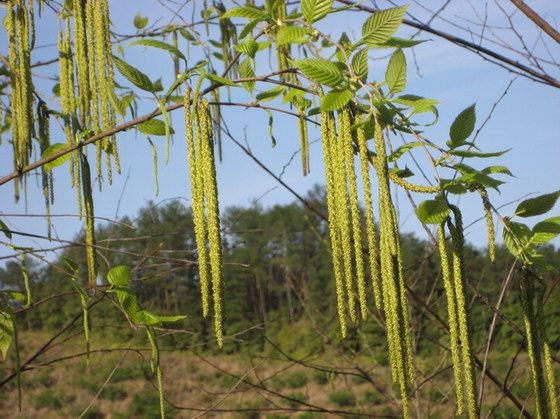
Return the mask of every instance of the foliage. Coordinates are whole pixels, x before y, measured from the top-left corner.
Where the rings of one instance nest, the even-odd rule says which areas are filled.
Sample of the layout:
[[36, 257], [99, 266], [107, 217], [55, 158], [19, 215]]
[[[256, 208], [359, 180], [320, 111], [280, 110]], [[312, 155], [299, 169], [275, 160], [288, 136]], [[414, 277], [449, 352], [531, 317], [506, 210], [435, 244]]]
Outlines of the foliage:
[[[26, 254], [35, 250], [11, 246], [21, 261], [14, 267], [23, 278], [23, 289], [13, 278], [3, 283], [0, 296], [0, 351], [5, 359], [15, 344], [17, 380], [34, 358], [20, 366], [16, 313], [34, 323], [66, 330], [81, 318], [89, 363], [92, 323], [109, 321], [129, 325], [132, 334], [142, 330], [151, 353], [150, 366], [157, 379], [159, 411], [152, 412], [154, 399], [134, 396], [132, 415], [166, 416], [160, 348], [185, 344], [184, 337], [164, 333], [177, 321], [196, 330], [190, 342], [208, 342], [211, 335], [202, 317], [212, 317], [217, 347], [228, 353], [248, 344], [255, 350], [306, 352], [317, 345], [317, 338], [305, 331], [291, 333], [313, 308], [338, 317], [339, 330], [327, 323], [327, 334], [357, 348], [373, 336], [387, 354], [392, 382], [397, 385], [403, 417], [412, 417], [409, 401], [417, 383], [416, 352], [421, 353], [423, 341], [436, 336], [416, 336], [405, 268], [415, 241], [401, 236], [392, 188], [428, 195], [417, 207], [416, 215], [422, 224], [434, 224], [438, 232], [431, 245], [439, 251], [438, 269], [443, 282], [437, 286], [445, 297], [455, 394], [456, 414], [475, 418], [480, 412], [477, 388], [474, 317], [481, 314], [469, 310], [468, 262], [463, 215], [453, 196], [474, 193], [480, 195], [487, 227], [490, 259], [496, 260], [494, 218], [502, 221], [505, 246], [519, 263], [519, 296], [533, 380], [537, 417], [558, 416], [552, 344], [545, 315], [546, 273], [558, 267], [546, 257], [546, 244], [560, 233], [560, 217], [550, 217], [531, 227], [511, 219], [544, 215], [554, 207], [560, 191], [521, 201], [512, 217], [502, 217], [489, 200], [488, 189], [499, 190], [510, 170], [502, 166], [479, 167], [478, 160], [501, 156], [509, 150], [484, 152], [475, 145], [476, 107], [473, 103], [458, 114], [449, 129], [449, 138], [433, 143], [422, 136], [422, 114], [438, 115], [437, 100], [407, 93], [407, 49], [423, 41], [396, 37], [408, 5], [379, 10], [366, 18], [355, 40], [345, 33], [337, 40], [322, 31], [321, 22], [347, 8], [361, 10], [358, 3], [340, 7], [331, 0], [265, 1], [264, 5], [203, 3], [200, 21], [184, 27], [170, 25], [153, 35], [148, 29], [149, 17], [135, 15], [136, 40], [113, 48], [109, 0], [63, 2], [38, 1], [41, 12], [45, 3], [59, 14], [57, 99], [49, 102], [35, 87], [31, 59], [35, 44], [35, 0], [7, 0], [4, 24], [9, 42], [6, 64], [9, 105], [4, 118], [10, 127], [14, 170], [0, 185], [13, 180], [17, 200], [26, 188], [29, 172], [40, 168], [47, 218], [54, 199], [54, 168], [68, 165], [80, 215], [84, 220], [83, 249], [69, 249], [59, 260], [34, 276], [33, 293]], [[303, 177], [310, 172], [309, 128], [319, 126], [327, 186], [312, 221], [301, 206], [220, 210], [216, 163], [221, 157], [222, 119], [220, 93], [242, 87], [252, 106], [267, 109], [272, 143], [272, 111], [293, 114], [299, 135]], [[95, 226], [93, 181], [112, 184], [113, 172], [121, 173], [117, 134], [130, 128], [147, 137], [152, 149], [157, 190], [157, 152], [149, 136], [165, 136], [167, 161], [174, 131], [169, 112], [183, 107], [192, 208], [188, 210], [174, 202], [161, 210], [152, 206], [144, 209], [132, 231], [118, 231], [116, 237], [131, 239], [127, 258], [115, 248], [99, 246], [100, 239], [114, 235], [118, 227]], [[168, 53], [175, 70], [173, 82], [155, 79], [126, 60], [126, 49], [140, 46]], [[38, 295], [69, 287], [79, 299], [48, 308], [56, 315], [43, 317], [30, 310]], [[426, 185], [418, 183], [410, 169], [397, 166], [418, 147], [426, 150], [434, 177]], [[371, 80], [368, 64], [380, 49], [390, 54], [383, 80]], [[184, 251], [185, 259], [157, 259], [163, 231], [171, 237], [170, 248]], [[356, 405], [356, 397], [350, 392], [334, 391], [330, 401], [340, 407]], [[147, 94], [157, 110], [137, 118], [136, 110]], [[51, 120], [59, 123], [67, 143], [51, 143]], [[196, 62], [179, 46], [179, 35], [187, 47], [203, 51], [204, 59]], [[202, 40], [197, 25], [203, 25], [210, 38], [209, 21], [216, 25], [217, 39]], [[384, 328], [360, 331], [372, 313]], [[273, 71], [267, 74], [260, 73], [267, 51], [272, 52]], [[388, 136], [399, 132], [406, 144], [393, 151]], [[54, 407], [59, 400], [46, 391], [37, 404]], [[286, 400], [293, 407], [306, 402], [307, 395], [297, 392]], [[306, 385], [298, 374], [283, 382], [290, 389]], [[263, 330], [249, 332], [246, 343], [234, 339], [257, 322]], [[91, 314], [95, 305], [111, 312], [100, 319]], [[13, 232], [0, 220], [2, 233], [11, 241]], [[170, 265], [164, 270], [156, 263], [144, 266], [151, 259]], [[330, 252], [333, 274], [323, 261]], [[372, 189], [377, 186], [377, 208], [373, 206]], [[40, 158], [31, 162], [37, 140]], [[271, 226], [275, 231], [269, 237], [261, 232]], [[286, 314], [289, 324], [277, 321]], [[167, 314], [155, 315], [154, 306]], [[117, 125], [118, 116], [129, 122]], [[179, 305], [187, 315], [177, 315]], [[200, 302], [192, 299], [200, 291]]]

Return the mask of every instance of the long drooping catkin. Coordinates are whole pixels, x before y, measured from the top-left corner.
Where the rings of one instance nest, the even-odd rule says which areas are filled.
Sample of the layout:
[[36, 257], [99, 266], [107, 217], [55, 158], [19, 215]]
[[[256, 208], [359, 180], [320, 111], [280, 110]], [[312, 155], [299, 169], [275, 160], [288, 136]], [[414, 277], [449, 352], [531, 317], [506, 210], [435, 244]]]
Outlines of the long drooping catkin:
[[355, 323], [357, 319], [355, 303], [353, 274], [352, 263], [352, 253], [353, 255], [351, 228], [349, 213], [348, 178], [345, 156], [343, 132], [347, 129], [343, 128], [344, 122], [343, 111], [339, 115], [339, 134], [332, 145], [331, 154], [333, 158], [335, 187], [335, 206], [337, 213], [337, 226], [340, 234], [341, 242], [342, 256], [346, 288], [347, 306], [348, 311], [351, 321]]
[[195, 231], [195, 238], [198, 256], [198, 267], [201, 292], [203, 317], [207, 317], [209, 310], [209, 276], [207, 260], [208, 256], [206, 245], [206, 225], [204, 211], [204, 192], [203, 185], [199, 184], [202, 178], [197, 170], [197, 159], [195, 145], [195, 137], [192, 130], [198, 131], [195, 127], [195, 123], [192, 112], [192, 106], [191, 89], [186, 89], [184, 97], [185, 123], [189, 172], [191, 190], [193, 218]]
[[440, 255], [442, 274], [447, 301], [450, 333], [450, 343], [456, 392], [457, 404], [457, 415], [463, 414], [464, 408], [464, 392], [460, 345], [460, 338], [458, 324], [457, 305], [455, 291], [452, 280], [450, 266], [447, 252], [445, 234], [444, 223], [438, 226], [438, 246]]
[[80, 124], [85, 127], [90, 123], [90, 103], [91, 99], [90, 82], [90, 77], [88, 73], [88, 58], [93, 58], [88, 56], [88, 47], [86, 15], [86, 0], [76, 0], [73, 2], [74, 12], [74, 46], [76, 62], [77, 85], [79, 94]]
[[339, 138], [341, 143], [346, 171], [346, 176], [348, 180], [349, 188], [350, 213], [351, 219], [352, 238], [354, 245], [354, 260], [356, 268], [356, 277], [361, 317], [367, 319], [367, 306], [365, 276], [361, 236], [361, 219], [358, 198], [358, 192], [356, 175], [355, 170], [353, 141], [351, 129], [351, 121], [350, 110], [347, 108], [340, 113], [340, 129]]
[[82, 172], [82, 183], [85, 213], [86, 233], [85, 237], [88, 273], [88, 284], [92, 287], [96, 286], [97, 272], [97, 257], [95, 247], [94, 212], [92, 188], [91, 187], [91, 178], [89, 164], [85, 155], [81, 152], [79, 152]]
[[357, 132], [357, 138], [364, 195], [365, 205], [366, 225], [365, 223], [369, 257], [369, 265], [375, 303], [377, 309], [382, 310], [382, 300], [380, 279], [379, 264], [377, 259], [378, 249], [376, 234], [376, 230], [373, 213], [373, 205], [371, 191], [371, 184], [369, 172], [369, 158], [365, 135], [363, 127], [358, 127]]
[[477, 187], [477, 189], [481, 197], [483, 204], [486, 223], [487, 227], [488, 243], [488, 247], [489, 257], [492, 262], [494, 262], [496, 258], [495, 239], [495, 232], [492, 214], [492, 207], [488, 197], [487, 190], [483, 186]]
[[212, 290], [214, 313], [215, 332], [219, 348], [223, 346], [223, 330], [222, 300], [223, 268], [218, 195], [212, 130], [212, 119], [208, 102], [203, 98], [197, 105], [197, 111], [199, 122], [201, 127], [200, 134], [200, 138], [196, 140], [200, 144], [202, 168], [207, 206], [207, 221], [210, 263], [212, 278]]
[[474, 364], [474, 354], [472, 349], [471, 330], [468, 314], [468, 310], [464, 282], [464, 241], [462, 215], [459, 209], [455, 205], [450, 206], [454, 216], [454, 226], [449, 219], [448, 224], [452, 240], [453, 264], [453, 286], [455, 291], [458, 323], [463, 361], [466, 396], [467, 397], [468, 415], [471, 418], [476, 418], [478, 413], [476, 393], [476, 382]]
[[[46, 103], [42, 101], [40, 101], [37, 107], [37, 114], [38, 126], [37, 135], [39, 143], [41, 156], [50, 145], [50, 127], [49, 112]], [[48, 171], [42, 166], [41, 172], [43, 193], [45, 201], [46, 218], [47, 224], [47, 235], [50, 239], [52, 234], [51, 207], [53, 194], [52, 187], [52, 172]]]
[[402, 402], [403, 415], [409, 418], [408, 390], [414, 378], [412, 359], [412, 351], [408, 327], [408, 315], [399, 240], [399, 234], [395, 211], [392, 202], [389, 186], [389, 178], [384, 137], [379, 119], [374, 114], [374, 138], [377, 155], [375, 166], [377, 172], [379, 189], [380, 249], [383, 305], [385, 313], [390, 361], [393, 380], [399, 384]]
[[299, 107], [298, 112], [298, 129], [300, 138], [301, 154], [302, 168], [303, 176], [307, 176], [308, 173], [309, 175], [310, 169], [309, 146], [309, 142], [307, 124], [305, 110], [303, 107]]
[[337, 223], [336, 192], [335, 178], [336, 172], [333, 153], [335, 148], [336, 132], [334, 117], [332, 113], [324, 111], [321, 115], [321, 134], [326, 177], [326, 184], [327, 206], [333, 267], [337, 299], [337, 308], [342, 338], [346, 337], [347, 332], [347, 328], [345, 312], [345, 295], [341, 259], [342, 259], [340, 234]]

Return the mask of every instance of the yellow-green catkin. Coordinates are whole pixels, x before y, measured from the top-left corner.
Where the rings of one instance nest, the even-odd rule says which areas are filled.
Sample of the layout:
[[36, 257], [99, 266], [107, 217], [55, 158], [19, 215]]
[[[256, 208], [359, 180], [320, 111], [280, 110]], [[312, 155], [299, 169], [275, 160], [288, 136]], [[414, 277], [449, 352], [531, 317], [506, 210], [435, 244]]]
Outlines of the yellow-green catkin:
[[[37, 107], [37, 114], [38, 126], [37, 135], [39, 143], [41, 156], [50, 145], [50, 128], [49, 111], [45, 102], [40, 101]], [[50, 240], [52, 233], [51, 208], [53, 193], [52, 188], [52, 172], [46, 170], [43, 166], [41, 169], [42, 184], [42, 188], [45, 201], [45, 205], [47, 226], [47, 235]]]
[[[291, 48], [290, 44], [280, 45], [276, 44], [276, 50], [278, 69], [282, 71], [290, 68], [290, 64]], [[277, 32], [279, 28], [286, 24], [285, 21], [287, 15], [287, 11], [285, 1], [281, 0], [280, 1], [276, 8], [276, 16]], [[280, 79], [285, 82], [290, 82], [294, 81], [294, 74], [290, 73], [280, 73]]]
[[364, 320], [368, 318], [367, 306], [365, 272], [362, 245], [361, 219], [358, 196], [358, 191], [354, 160], [354, 155], [353, 138], [351, 128], [352, 123], [350, 111], [347, 107], [342, 112], [340, 116], [340, 139], [344, 154], [344, 158], [349, 186], [349, 193], [352, 234], [352, 238], [354, 245], [354, 254], [356, 270], [356, 278], [361, 316]]
[[464, 410], [464, 392], [462, 368], [461, 358], [459, 329], [458, 324], [457, 305], [455, 291], [452, 281], [449, 259], [447, 253], [444, 223], [438, 226], [438, 247], [440, 255], [443, 281], [447, 300], [450, 335], [450, 346], [452, 358], [454, 376], [456, 392], [457, 406], [457, 415], [463, 414]]
[[404, 179], [397, 174], [393, 172], [389, 172], [389, 176], [392, 181], [403, 188], [408, 190], [412, 192], [423, 193], [428, 193], [432, 194], [440, 191], [440, 186], [432, 186], [420, 185], [409, 182]]
[[345, 133], [343, 112], [339, 114], [339, 134], [334, 142], [332, 152], [335, 176], [335, 205], [337, 212], [337, 226], [340, 234], [346, 289], [347, 307], [350, 319], [353, 323], [357, 322], [356, 308], [354, 291], [353, 268], [353, 252], [351, 228], [349, 209], [350, 206], [348, 192], [348, 177], [345, 156], [344, 131]]
[[77, 84], [79, 95], [80, 123], [82, 127], [86, 127], [89, 123], [91, 94], [90, 87], [89, 68], [88, 60], [94, 57], [88, 57], [88, 42], [86, 32], [87, 23], [86, 22], [86, 0], [76, 0], [73, 2], [74, 16], [74, 45], [76, 65]]
[[340, 235], [337, 223], [336, 194], [334, 158], [334, 152], [336, 137], [336, 131], [334, 117], [332, 113], [324, 111], [321, 115], [321, 135], [326, 178], [326, 188], [328, 217], [333, 267], [337, 299], [337, 308], [342, 338], [347, 336], [347, 328], [345, 311], [345, 296], [342, 267], [341, 262], [342, 256]]
[[86, 230], [85, 239], [88, 274], [88, 283], [90, 287], [95, 287], [97, 278], [97, 256], [95, 248], [95, 226], [93, 198], [91, 183], [91, 179], [89, 163], [86, 156], [80, 151], [80, 158], [82, 173], [82, 182], [84, 205]]
[[196, 155], [196, 150], [195, 137], [192, 131], [199, 132], [192, 110], [192, 103], [191, 90], [186, 88], [184, 98], [185, 124], [187, 147], [187, 153], [192, 201], [192, 206], [196, 245], [198, 256], [198, 263], [199, 279], [201, 291], [202, 310], [204, 318], [208, 316], [210, 302], [209, 301], [209, 288], [208, 255], [206, 245], [206, 221], [204, 211], [205, 206], [204, 199], [204, 184], [199, 184], [203, 179], [197, 169], [197, 161], [200, 157]]
[[458, 322], [464, 370], [464, 379], [467, 403], [467, 411], [469, 418], [476, 418], [478, 413], [478, 405], [476, 395], [476, 381], [474, 363], [474, 355], [472, 347], [471, 329], [466, 298], [464, 274], [464, 239], [462, 215], [459, 209], [455, 205], [450, 205], [454, 218], [454, 225], [448, 220], [449, 228], [452, 240], [453, 280], [453, 286], [455, 291]]
[[207, 205], [207, 220], [210, 264], [212, 279], [212, 290], [214, 313], [215, 332], [218, 345], [221, 349], [223, 345], [222, 285], [223, 287], [223, 267], [218, 192], [213, 144], [212, 125], [212, 119], [208, 102], [203, 98], [197, 105], [197, 110], [200, 127], [200, 138], [196, 140], [201, 144], [201, 153], [200, 157], [202, 164], [204, 183]]
[[411, 342], [408, 327], [408, 314], [399, 239], [399, 234], [395, 210], [391, 200], [385, 142], [381, 125], [378, 117], [374, 114], [374, 138], [377, 155], [375, 166], [377, 172], [379, 189], [380, 245], [380, 252], [383, 302], [387, 327], [387, 334], [392, 376], [393, 380], [398, 383], [401, 393], [403, 417], [410, 417], [408, 397], [408, 391], [414, 379]]
[[496, 258], [495, 233], [495, 231], [492, 214], [492, 207], [488, 197], [487, 190], [482, 186], [477, 189], [480, 195], [483, 203], [485, 219], [486, 220], [488, 240], [488, 250], [490, 261], [494, 262]]
[[310, 170], [309, 145], [308, 131], [306, 118], [306, 114], [305, 110], [302, 106], [298, 106], [298, 127], [300, 139], [302, 168], [303, 176], [307, 176], [309, 174]]
[[375, 304], [378, 310], [382, 310], [382, 302], [379, 265], [377, 258], [378, 249], [373, 210], [373, 204], [371, 192], [371, 184], [369, 170], [369, 159], [365, 133], [363, 127], [357, 128], [357, 138], [364, 195], [366, 220], [365, 224], [369, 257], [369, 265]]
[[[34, 117], [33, 108], [33, 88], [31, 74], [30, 54], [31, 50], [31, 38], [34, 32], [32, 16], [29, 12], [24, 0], [9, 0], [6, 5], [7, 10], [4, 23], [8, 38], [8, 62], [11, 73], [11, 90], [12, 88], [10, 111], [12, 124], [12, 136], [14, 163], [15, 170], [19, 170], [28, 164], [32, 146], [31, 141]], [[23, 177], [15, 184], [16, 192], [16, 199], [19, 199], [19, 187]]]
[[545, 372], [545, 378], [548, 401], [551, 417], [555, 418], [559, 418], [558, 409], [555, 376], [552, 364], [552, 357], [551, 350], [546, 330], [544, 309], [545, 305], [545, 300], [546, 286], [541, 277], [537, 277], [536, 302], [536, 322], [538, 327], [539, 339], [542, 350], [542, 355]]

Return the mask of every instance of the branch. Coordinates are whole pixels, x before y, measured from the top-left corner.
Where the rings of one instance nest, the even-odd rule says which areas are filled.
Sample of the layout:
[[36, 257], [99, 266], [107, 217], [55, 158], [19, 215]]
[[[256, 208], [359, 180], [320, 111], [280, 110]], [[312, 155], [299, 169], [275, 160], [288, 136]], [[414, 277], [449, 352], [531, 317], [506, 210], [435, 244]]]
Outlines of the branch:
[[530, 7], [522, 0], [510, 0], [514, 5], [532, 21], [555, 41], [560, 44], [560, 33], [555, 29], [546, 21], [542, 18]]

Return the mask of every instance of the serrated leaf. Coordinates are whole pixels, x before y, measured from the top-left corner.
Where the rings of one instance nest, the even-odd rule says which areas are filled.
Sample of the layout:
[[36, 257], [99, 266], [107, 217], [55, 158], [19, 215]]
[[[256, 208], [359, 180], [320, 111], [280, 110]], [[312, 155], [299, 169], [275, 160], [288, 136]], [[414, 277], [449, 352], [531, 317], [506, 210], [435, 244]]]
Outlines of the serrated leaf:
[[206, 76], [208, 79], [216, 83], [219, 83], [223, 85], [234, 87], [239, 87], [237, 84], [226, 78], [217, 75], [213, 73], [207, 73]]
[[141, 15], [139, 11], [134, 18], [133, 23], [136, 28], [140, 30], [145, 28], [147, 25], [149, 21], [149, 18]]
[[65, 256], [60, 256], [61, 260], [68, 266], [73, 273], [74, 273], [78, 272], [79, 268], [79, 266], [71, 259]]
[[391, 153], [388, 157], [388, 161], [390, 162], [394, 162], [404, 154], [412, 149], [423, 145], [424, 143], [420, 141], [417, 141], [409, 143], [403, 145], [399, 147]]
[[330, 11], [333, 4], [333, 0], [302, 0], [301, 6], [303, 14], [305, 18], [309, 23], [313, 23], [324, 18]]
[[129, 267], [125, 265], [121, 265], [111, 268], [107, 274], [107, 279], [110, 284], [115, 286], [122, 287], [126, 286], [130, 280], [131, 276], [131, 271]]
[[239, 34], [239, 39], [241, 40], [245, 38], [247, 36], [253, 33], [254, 28], [258, 25], [259, 21], [260, 20], [254, 20], [252, 21], [247, 23], [241, 30]]
[[434, 112], [435, 108], [435, 105], [439, 103], [439, 101], [432, 99], [428, 99], [420, 96], [410, 95], [402, 95], [392, 101], [401, 104], [414, 109], [414, 113]]
[[559, 235], [560, 235], [560, 217], [552, 217], [540, 222], [535, 225], [532, 230], [532, 234], [530, 239], [530, 243], [535, 244], [545, 244]]
[[332, 90], [321, 98], [320, 105], [321, 111], [325, 112], [334, 111], [338, 110], [344, 107], [352, 98], [352, 93], [348, 90]]
[[387, 48], [408, 48], [416, 46], [427, 41], [423, 40], [419, 40], [405, 39], [394, 37], [392, 37], [387, 40], [381, 43], [377, 44], [371, 44], [367, 46], [378, 49]]
[[117, 297], [119, 304], [123, 310], [131, 319], [134, 323], [141, 324], [138, 314], [141, 310], [136, 297], [133, 292], [129, 288], [121, 286], [114, 286], [116, 287], [114, 291]]
[[282, 26], [277, 33], [276, 37], [276, 41], [277, 45], [285, 45], [295, 43], [301, 44], [306, 42], [306, 36], [309, 32], [309, 30], [305, 28], [296, 26]]
[[510, 176], [515, 177], [507, 167], [503, 166], [495, 165], [497, 166], [490, 166], [482, 170], [481, 172], [485, 174], [490, 174], [494, 173], [501, 174], [505, 174]]
[[342, 72], [337, 65], [330, 61], [321, 58], [315, 59], [305, 59], [296, 61], [295, 65], [301, 70], [304, 75], [315, 81], [331, 87], [336, 87], [342, 83], [344, 79]]
[[404, 6], [383, 10], [375, 13], [370, 17], [366, 21], [363, 25], [362, 30], [363, 42], [368, 46], [382, 43], [387, 41], [396, 32], [402, 21], [407, 10], [408, 6]]
[[13, 290], [3, 290], [4, 294], [20, 303], [25, 305], [27, 301], [27, 295], [24, 293], [19, 291]]
[[[239, 74], [243, 78], [251, 78], [255, 77], [255, 71], [254, 71], [252, 59], [247, 58], [240, 63], [238, 68]], [[250, 92], [254, 91], [253, 90], [255, 85], [255, 81], [249, 81], [243, 83], [244, 88]]]
[[420, 203], [417, 208], [416, 213], [417, 216], [420, 221], [425, 224], [440, 224], [444, 222], [447, 218], [449, 216], [450, 210], [449, 206], [445, 202], [441, 200], [427, 200]]
[[528, 226], [524, 224], [515, 222], [505, 219], [505, 227], [503, 230], [503, 235], [504, 243], [506, 247], [510, 252], [513, 256], [518, 257], [522, 256], [522, 255], [531, 235], [531, 231]]
[[128, 80], [136, 86], [141, 89], [150, 92], [154, 92], [154, 88], [153, 84], [147, 75], [142, 72], [119, 58], [113, 55], [114, 62], [119, 72]]
[[10, 347], [13, 341], [15, 332], [14, 324], [13, 315], [8, 305], [4, 301], [0, 300], [0, 352], [4, 360], [5, 360]]
[[352, 59], [352, 68], [355, 74], [361, 81], [367, 81], [369, 68], [368, 63], [368, 48], [363, 48], [354, 55]]
[[257, 20], [259, 21], [266, 20], [268, 16], [263, 10], [251, 5], [245, 5], [247, 6], [236, 7], [229, 10], [221, 16], [221, 19], [236, 17], [240, 18], [244, 18], [252, 20]]
[[504, 150], [502, 151], [485, 153], [466, 150], [450, 150], [449, 153], [450, 154], [461, 157], [478, 158], [483, 158], [498, 157], [510, 151], [512, 149], [507, 149], [509, 150]]
[[440, 181], [440, 185], [442, 189], [450, 193], [458, 195], [464, 194], [468, 191], [466, 187], [456, 180], [443, 179]]
[[0, 221], [0, 228], [7, 238], [11, 240], [12, 238], [12, 234], [10, 230], [6, 224], [1, 220]]
[[128, 45], [133, 46], [144, 46], [151, 47], [167, 51], [175, 55], [185, 61], [185, 64], [187, 61], [185, 55], [177, 48], [171, 45], [161, 41], [152, 39], [142, 39], [133, 42]]
[[522, 217], [529, 217], [543, 214], [547, 212], [555, 206], [557, 200], [560, 196], [560, 190], [555, 192], [541, 195], [535, 198], [528, 199], [521, 202], [517, 207], [515, 211], [514, 215]]
[[259, 49], [258, 43], [256, 42], [254, 38], [250, 37], [241, 43], [235, 45], [235, 49], [239, 52], [245, 53], [248, 57], [254, 58]]
[[478, 184], [482, 184], [483, 186], [490, 187], [498, 191], [500, 190], [497, 188], [505, 182], [493, 178], [487, 175], [477, 171], [478, 172], [470, 173], [466, 174], [455, 180], [470, 185]]
[[285, 91], [285, 87], [283, 86], [279, 86], [279, 87], [268, 90], [260, 93], [256, 95], [256, 97], [257, 101], [262, 102], [268, 101], [272, 100], [280, 95]]
[[399, 92], [403, 90], [406, 86], [407, 67], [406, 63], [406, 59], [404, 54], [401, 49], [398, 49], [390, 58], [386, 73], [386, 79], [389, 89], [389, 93], [394, 94]]
[[[166, 136], [166, 123], [163, 121], [155, 118], [141, 123], [137, 125], [138, 130], [145, 134], [149, 135], [162, 136]], [[173, 135], [174, 131], [171, 127], [169, 133]]]
[[459, 146], [463, 144], [472, 133], [474, 129], [476, 121], [475, 103], [467, 108], [462, 111], [455, 119], [450, 128], [450, 139], [448, 143], [449, 147], [454, 148]]
[[[67, 148], [69, 146], [64, 143], [56, 143], [49, 146], [42, 154], [41, 158], [46, 158], [51, 156]], [[67, 153], [44, 165], [44, 169], [48, 171], [65, 163], [70, 157], [71, 153]]]

